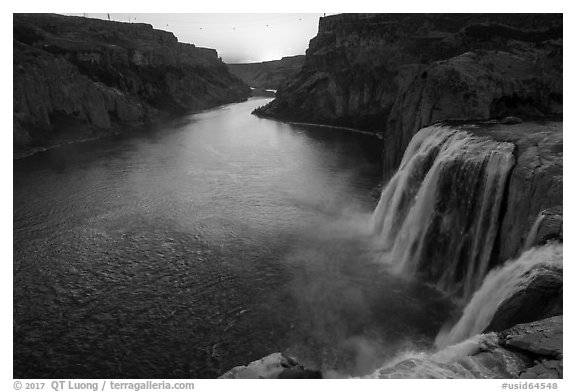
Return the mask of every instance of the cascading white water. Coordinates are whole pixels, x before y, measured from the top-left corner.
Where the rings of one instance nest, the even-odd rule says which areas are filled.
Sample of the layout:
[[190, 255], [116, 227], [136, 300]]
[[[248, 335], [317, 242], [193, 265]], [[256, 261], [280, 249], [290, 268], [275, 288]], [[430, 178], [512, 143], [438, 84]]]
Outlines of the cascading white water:
[[534, 246], [536, 241], [539, 229], [546, 216], [543, 213], [539, 214], [537, 218], [533, 224], [529, 233], [524, 242], [524, 250], [526, 250]]
[[374, 233], [385, 252], [383, 260], [394, 265], [403, 273], [416, 274], [447, 292], [457, 292], [462, 298], [469, 298], [488, 271], [489, 263], [499, 226], [499, 218], [508, 176], [515, 162], [513, 144], [496, 141], [457, 129], [440, 126], [431, 126], [421, 130], [414, 136], [405, 153], [399, 169], [384, 190], [371, 222]]
[[373, 215], [371, 224], [374, 231], [379, 234], [382, 246], [387, 249], [393, 245], [397, 234], [396, 225], [404, 219], [405, 215], [416, 199], [416, 194], [420, 188], [420, 184], [433, 163], [441, 147], [449, 137], [456, 132], [439, 127], [430, 127], [422, 130], [415, 135], [408, 146], [398, 170], [383, 191], [377, 207]]
[[[386, 363], [380, 368], [364, 378], [406, 379], [431, 378], [451, 379], [458, 378], [509, 378], [519, 373], [523, 365], [521, 361], [511, 353], [498, 347], [498, 336], [494, 333], [476, 335], [463, 342], [447, 347], [435, 352], [424, 353], [406, 352], [400, 354]], [[491, 354], [489, 359], [479, 354], [489, 350]]]
[[483, 331], [490, 323], [499, 306], [502, 302], [527, 285], [532, 277], [528, 272], [538, 265], [546, 264], [551, 265], [562, 266], [563, 244], [550, 244], [545, 246], [525, 251], [518, 259], [509, 261], [502, 266], [491, 271], [485, 278], [481, 287], [475, 293], [465, 308], [460, 319], [452, 328], [440, 332], [436, 338], [435, 345], [440, 348], [448, 346], [462, 341]]

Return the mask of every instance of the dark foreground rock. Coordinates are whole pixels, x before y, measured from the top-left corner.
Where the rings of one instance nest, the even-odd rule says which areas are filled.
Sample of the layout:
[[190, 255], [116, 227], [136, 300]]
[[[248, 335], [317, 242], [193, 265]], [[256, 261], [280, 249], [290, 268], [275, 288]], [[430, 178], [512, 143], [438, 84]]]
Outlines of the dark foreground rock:
[[523, 287], [519, 287], [517, 291], [509, 298], [504, 301], [498, 308], [489, 325], [484, 332], [501, 331], [511, 327], [517, 324], [530, 322], [563, 314], [563, 268], [549, 265], [542, 265], [529, 271], [526, 278], [522, 282], [529, 282]]
[[533, 363], [519, 374], [519, 378], [563, 378], [563, 316], [557, 316], [550, 318], [530, 323], [522, 324], [516, 326], [499, 334], [500, 344], [507, 349], [528, 355], [532, 359]]
[[[520, 324], [497, 334], [480, 335], [460, 344], [448, 347], [438, 352], [416, 356], [385, 365], [365, 378], [383, 378], [387, 379], [404, 378], [477, 378], [481, 379], [505, 378], [556, 379], [563, 378], [563, 316], [558, 316], [530, 323]], [[220, 378], [322, 378], [322, 374], [317, 371], [306, 370], [293, 359], [279, 353], [275, 353], [244, 366], [237, 367], [223, 374]]]
[[259, 360], [254, 361], [245, 366], [238, 366], [228, 371], [218, 378], [227, 379], [256, 379], [260, 378], [271, 379], [307, 379], [322, 378], [322, 372], [306, 369], [294, 359], [281, 353], [273, 353]]
[[247, 85], [231, 74], [213, 49], [199, 48], [189, 44], [180, 43], [172, 33], [154, 29], [148, 24], [132, 24], [50, 14], [14, 14], [13, 60], [14, 153], [24, 153], [62, 143], [96, 137], [112, 132], [134, 127], [168, 115], [178, 115], [227, 103], [245, 100], [251, 93]]
[[405, 360], [394, 365], [382, 368], [372, 375], [377, 378], [531, 378], [535, 379], [548, 378], [563, 378], [563, 316], [558, 316], [534, 322], [517, 325], [498, 334], [483, 335], [460, 344], [445, 349], [439, 352], [419, 358]]

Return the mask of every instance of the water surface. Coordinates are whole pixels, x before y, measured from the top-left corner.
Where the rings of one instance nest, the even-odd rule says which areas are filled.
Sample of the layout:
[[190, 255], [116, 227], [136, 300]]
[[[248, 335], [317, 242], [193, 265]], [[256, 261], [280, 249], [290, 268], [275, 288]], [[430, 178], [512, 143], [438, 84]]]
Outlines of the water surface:
[[14, 162], [14, 378], [158, 378], [215, 377], [230, 368], [280, 350], [291, 353], [310, 366], [357, 374], [407, 346], [429, 346], [450, 308], [434, 290], [389, 274], [376, 263], [367, 228], [368, 219], [378, 200], [373, 196], [381, 177], [381, 141], [373, 137], [335, 129], [286, 124], [253, 116], [249, 112], [269, 100], [256, 99], [192, 115], [171, 125], [133, 135], [67, 146]]

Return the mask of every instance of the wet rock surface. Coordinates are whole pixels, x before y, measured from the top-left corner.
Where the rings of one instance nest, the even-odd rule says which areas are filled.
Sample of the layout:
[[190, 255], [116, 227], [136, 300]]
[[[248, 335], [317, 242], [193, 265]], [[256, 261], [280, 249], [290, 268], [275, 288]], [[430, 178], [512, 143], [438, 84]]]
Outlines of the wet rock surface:
[[500, 344], [508, 349], [518, 352], [526, 354], [533, 359], [533, 363], [519, 374], [519, 378], [533, 379], [550, 378], [563, 378], [563, 316], [557, 316], [530, 323], [520, 324], [515, 326], [499, 334], [500, 338]]
[[228, 371], [218, 378], [225, 379], [257, 379], [261, 378], [270, 379], [307, 379], [322, 378], [322, 373], [318, 371], [306, 369], [294, 359], [281, 353], [273, 353], [259, 360], [254, 361], [245, 366], [238, 366]]
[[563, 352], [562, 348], [563, 332], [563, 316], [557, 316], [530, 323], [520, 324], [500, 333], [494, 338], [494, 334], [484, 335], [478, 344], [470, 343], [471, 348], [465, 352], [457, 348], [448, 348], [440, 352], [421, 358], [403, 361], [393, 366], [378, 370], [373, 376], [379, 378], [525, 378], [532, 379], [553, 378], [557, 379], [563, 377]]
[[484, 332], [501, 331], [520, 323], [524, 323], [560, 315], [563, 313], [563, 269], [553, 266], [547, 265], [543, 265], [528, 272], [527, 285], [518, 289], [512, 296], [504, 301], [498, 308], [490, 324]]
[[13, 60], [14, 66], [14, 153], [26, 154], [39, 148], [95, 137], [141, 125], [167, 115], [176, 115], [246, 99], [250, 92], [248, 86], [231, 74], [213, 49], [200, 48], [190, 44], [180, 43], [172, 33], [153, 29], [151, 25], [136, 23], [132, 24], [50, 14], [14, 14]]
[[[490, 378], [557, 379], [563, 377], [563, 316], [557, 316], [529, 323], [520, 324], [497, 334], [493, 333], [479, 336], [468, 341], [431, 354], [422, 354], [387, 365], [362, 378], [404, 379], [411, 378], [452, 378], [474, 378], [483, 379]], [[220, 378], [321, 378], [320, 372], [306, 370], [294, 359], [287, 357], [280, 353], [275, 353], [249, 364], [237, 367], [223, 374]]]
[[519, 324], [499, 334], [500, 344], [506, 348], [514, 350], [518, 350], [527, 354], [539, 357], [546, 357], [549, 359], [562, 359], [563, 355], [563, 315], [553, 317], [529, 323]]
[[505, 195], [502, 200], [502, 213], [499, 224], [499, 230], [491, 258], [491, 268], [517, 256], [525, 247], [533, 227], [540, 215], [544, 216], [538, 227], [534, 241], [530, 246], [543, 244], [550, 240], [562, 240], [563, 167], [563, 123], [556, 119], [537, 121], [525, 121], [515, 124], [502, 124], [497, 121], [446, 121], [439, 123], [482, 137], [486, 137], [498, 143], [513, 143], [515, 162], [508, 176]]

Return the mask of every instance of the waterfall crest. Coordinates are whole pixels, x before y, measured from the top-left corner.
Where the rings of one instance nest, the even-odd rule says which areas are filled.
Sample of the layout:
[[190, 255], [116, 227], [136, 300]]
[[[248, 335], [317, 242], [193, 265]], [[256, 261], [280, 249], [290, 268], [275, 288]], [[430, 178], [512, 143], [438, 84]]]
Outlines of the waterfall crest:
[[440, 348], [446, 347], [462, 341], [483, 331], [490, 323], [500, 304], [527, 285], [533, 277], [529, 272], [537, 266], [545, 264], [557, 266], [562, 266], [563, 245], [555, 243], [540, 247], [527, 250], [517, 259], [509, 261], [502, 266], [494, 269], [486, 276], [480, 288], [474, 294], [472, 298], [465, 308], [460, 319], [452, 328], [440, 332], [436, 338], [435, 345]]
[[499, 142], [464, 131], [444, 126], [431, 126], [418, 131], [407, 148], [399, 169], [383, 191], [380, 201], [372, 217], [371, 224], [379, 246], [384, 250], [383, 261], [393, 264], [400, 272], [415, 275], [438, 286], [441, 290], [469, 298], [488, 271], [490, 258], [499, 228], [499, 220], [508, 178], [515, 163], [513, 143]]

